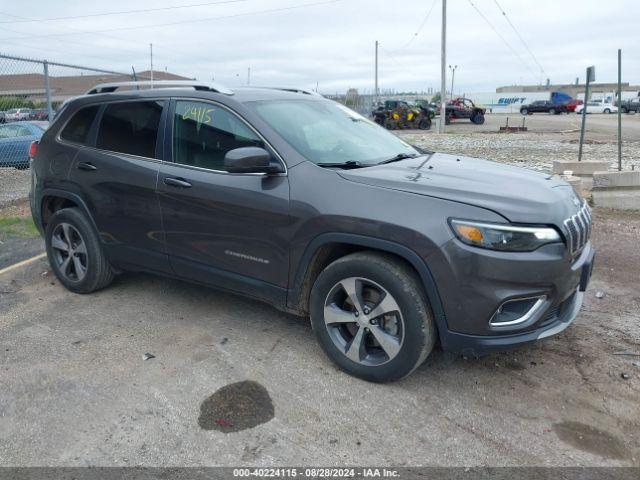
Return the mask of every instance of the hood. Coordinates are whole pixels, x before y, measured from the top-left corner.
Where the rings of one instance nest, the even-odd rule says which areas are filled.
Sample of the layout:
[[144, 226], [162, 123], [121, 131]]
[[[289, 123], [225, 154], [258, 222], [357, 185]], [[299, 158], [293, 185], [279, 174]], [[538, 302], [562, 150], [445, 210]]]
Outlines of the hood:
[[485, 208], [494, 211], [514, 223], [553, 224], [561, 227], [565, 219], [575, 214], [582, 202], [575, 194], [571, 186], [558, 177], [500, 163], [475, 158], [438, 153], [427, 155], [388, 164], [358, 169], [338, 171], [339, 175], [350, 181], [458, 202]]

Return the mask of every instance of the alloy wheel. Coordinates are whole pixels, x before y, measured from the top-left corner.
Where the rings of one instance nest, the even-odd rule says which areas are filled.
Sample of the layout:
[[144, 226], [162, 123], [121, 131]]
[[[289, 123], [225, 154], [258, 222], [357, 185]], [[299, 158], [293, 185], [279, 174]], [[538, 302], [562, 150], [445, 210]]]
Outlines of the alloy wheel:
[[375, 366], [385, 364], [397, 356], [402, 347], [405, 329], [401, 310], [395, 299], [385, 288], [369, 279], [358, 277], [351, 277], [342, 280], [333, 286], [326, 298], [324, 308], [324, 321], [329, 336], [336, 347], [349, 359], [362, 365]]
[[72, 225], [68, 223], [60, 223], [55, 228], [52, 234], [51, 243], [53, 259], [61, 275], [71, 282], [79, 282], [83, 280], [87, 273], [88, 262], [86, 245], [84, 240], [77, 229]]

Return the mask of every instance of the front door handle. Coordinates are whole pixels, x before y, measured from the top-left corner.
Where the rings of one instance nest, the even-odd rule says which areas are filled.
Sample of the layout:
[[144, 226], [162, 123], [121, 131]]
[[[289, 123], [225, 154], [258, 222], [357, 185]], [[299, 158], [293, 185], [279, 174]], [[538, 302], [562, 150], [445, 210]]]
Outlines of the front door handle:
[[77, 165], [77, 169], [82, 170], [89, 171], [93, 171], [97, 170], [97, 167], [91, 163], [87, 162], [79, 162]]
[[163, 181], [165, 185], [170, 186], [181, 188], [191, 188], [192, 184], [180, 178], [166, 177]]

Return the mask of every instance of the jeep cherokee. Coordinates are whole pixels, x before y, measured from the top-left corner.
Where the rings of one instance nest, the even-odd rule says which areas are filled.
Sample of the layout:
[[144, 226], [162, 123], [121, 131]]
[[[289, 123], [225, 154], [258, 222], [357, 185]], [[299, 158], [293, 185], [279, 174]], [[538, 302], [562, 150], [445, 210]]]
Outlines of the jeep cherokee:
[[32, 209], [34, 220], [44, 237], [49, 262], [60, 283], [73, 292], [89, 293], [107, 286], [119, 271], [145, 271], [205, 284], [263, 300], [285, 311], [310, 318], [315, 335], [326, 354], [346, 372], [370, 381], [391, 381], [408, 375], [424, 361], [438, 341], [444, 350], [476, 355], [541, 339], [564, 330], [577, 316], [590, 275], [594, 252], [590, 243], [591, 216], [589, 207], [558, 177], [474, 158], [429, 152], [409, 144], [346, 107], [310, 92], [271, 88], [225, 88], [215, 84], [186, 82], [157, 82], [154, 89], [135, 89], [143, 83], [104, 84], [67, 103], [39, 143], [32, 145]]

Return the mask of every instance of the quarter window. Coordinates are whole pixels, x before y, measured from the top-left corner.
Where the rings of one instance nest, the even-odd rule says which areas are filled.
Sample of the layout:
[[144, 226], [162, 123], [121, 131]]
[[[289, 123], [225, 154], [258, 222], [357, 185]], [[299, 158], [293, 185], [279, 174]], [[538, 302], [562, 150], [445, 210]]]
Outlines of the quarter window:
[[88, 135], [96, 115], [97, 115], [99, 109], [99, 105], [95, 105], [82, 108], [75, 113], [61, 132], [60, 137], [65, 140], [86, 145], [88, 139]]
[[150, 158], [155, 158], [156, 142], [164, 101], [137, 101], [135, 102], [121, 102], [108, 104], [103, 114], [99, 129], [96, 147], [101, 149]]
[[177, 101], [174, 122], [173, 145], [173, 156], [176, 163], [215, 170], [224, 170], [224, 158], [227, 152], [234, 149], [244, 147], [260, 147], [265, 148], [264, 142], [243, 122], [237, 116], [222, 108], [209, 103], [186, 101]]

